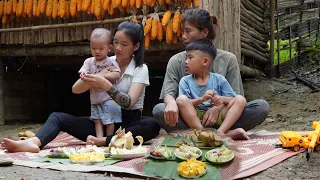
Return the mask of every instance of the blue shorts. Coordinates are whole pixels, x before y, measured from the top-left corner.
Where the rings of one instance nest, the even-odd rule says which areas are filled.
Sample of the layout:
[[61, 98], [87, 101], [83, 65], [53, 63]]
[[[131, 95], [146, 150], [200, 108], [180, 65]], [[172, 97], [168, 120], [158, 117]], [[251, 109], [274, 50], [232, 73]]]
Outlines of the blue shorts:
[[91, 115], [90, 119], [92, 120], [96, 120], [99, 119], [102, 121], [103, 125], [106, 125], [116, 123], [120, 123], [122, 122], [121, 107], [116, 103], [112, 100], [108, 100], [104, 102], [99, 104], [92, 104], [91, 107]]

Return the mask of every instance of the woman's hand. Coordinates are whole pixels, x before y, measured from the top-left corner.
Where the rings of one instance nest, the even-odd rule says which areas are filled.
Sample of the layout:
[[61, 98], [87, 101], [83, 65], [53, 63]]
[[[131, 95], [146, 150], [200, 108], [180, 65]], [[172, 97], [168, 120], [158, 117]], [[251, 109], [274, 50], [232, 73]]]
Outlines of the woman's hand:
[[98, 87], [102, 88], [106, 91], [110, 89], [112, 85], [110, 82], [103, 77], [95, 74], [84, 74], [83, 78], [82, 79], [87, 82], [90, 86], [94, 87]]
[[167, 125], [168, 124], [170, 126], [175, 126], [177, 124], [178, 120], [179, 112], [178, 107], [175, 100], [171, 100], [166, 103], [166, 107], [164, 113], [164, 119]]

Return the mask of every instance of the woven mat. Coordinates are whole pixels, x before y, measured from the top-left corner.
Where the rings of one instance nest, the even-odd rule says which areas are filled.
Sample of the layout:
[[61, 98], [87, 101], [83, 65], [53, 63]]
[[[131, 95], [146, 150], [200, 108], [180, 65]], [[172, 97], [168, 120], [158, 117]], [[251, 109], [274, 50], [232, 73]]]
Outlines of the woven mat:
[[[244, 141], [237, 141], [227, 140], [228, 148], [232, 149], [235, 153], [235, 157], [232, 162], [221, 166], [220, 176], [224, 179], [233, 179], [246, 177], [255, 174], [283, 161], [284, 160], [299, 153], [303, 152], [303, 150], [296, 152], [279, 148], [275, 148], [274, 145], [278, 140], [278, 133], [260, 132], [249, 135], [251, 139]], [[45, 156], [50, 149], [58, 147], [75, 147], [84, 146], [84, 142], [81, 141], [66, 133], [63, 133], [46, 146], [38, 153], [28, 153], [22, 152], [16, 153], [0, 153], [0, 158], [7, 157], [14, 159], [14, 164], [17, 165], [42, 168], [59, 170], [64, 171], [79, 171], [84, 172], [97, 171], [120, 172], [128, 173], [148, 177], [152, 177], [152, 175], [147, 175], [143, 173], [143, 170], [149, 160], [149, 159], [143, 157], [125, 161], [116, 162], [115, 164], [103, 166], [96, 166], [94, 165], [88, 166], [77, 164], [64, 164], [37, 162], [36, 160]], [[179, 133], [172, 134], [176, 136], [185, 135], [190, 132], [179, 132]], [[4, 148], [2, 143], [0, 143], [0, 151], [5, 149]]]

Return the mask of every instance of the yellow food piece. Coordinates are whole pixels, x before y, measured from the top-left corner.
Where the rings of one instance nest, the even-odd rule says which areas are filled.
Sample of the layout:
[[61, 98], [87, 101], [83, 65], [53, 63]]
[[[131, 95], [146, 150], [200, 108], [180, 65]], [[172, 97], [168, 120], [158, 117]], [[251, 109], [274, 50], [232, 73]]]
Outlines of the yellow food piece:
[[193, 158], [184, 162], [180, 163], [177, 170], [180, 175], [187, 176], [196, 176], [202, 174], [206, 171], [206, 164], [204, 162], [198, 161], [195, 159]]
[[72, 161], [96, 161], [103, 160], [105, 159], [104, 154], [95, 152], [92, 152], [88, 153], [81, 153], [72, 155], [68, 158]]

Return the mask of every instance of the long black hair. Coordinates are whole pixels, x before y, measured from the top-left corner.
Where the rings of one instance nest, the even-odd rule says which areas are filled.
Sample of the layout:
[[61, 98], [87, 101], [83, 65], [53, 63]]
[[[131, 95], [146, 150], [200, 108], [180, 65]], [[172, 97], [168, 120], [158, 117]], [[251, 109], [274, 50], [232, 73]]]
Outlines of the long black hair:
[[135, 22], [125, 21], [121, 23], [120, 23], [116, 29], [115, 32], [120, 31], [124, 32], [125, 35], [129, 37], [133, 44], [135, 45], [140, 42], [140, 46], [138, 50], [133, 53], [135, 57], [134, 58], [136, 63], [136, 67], [142, 66], [144, 62], [144, 35], [142, 26], [139, 23]]

